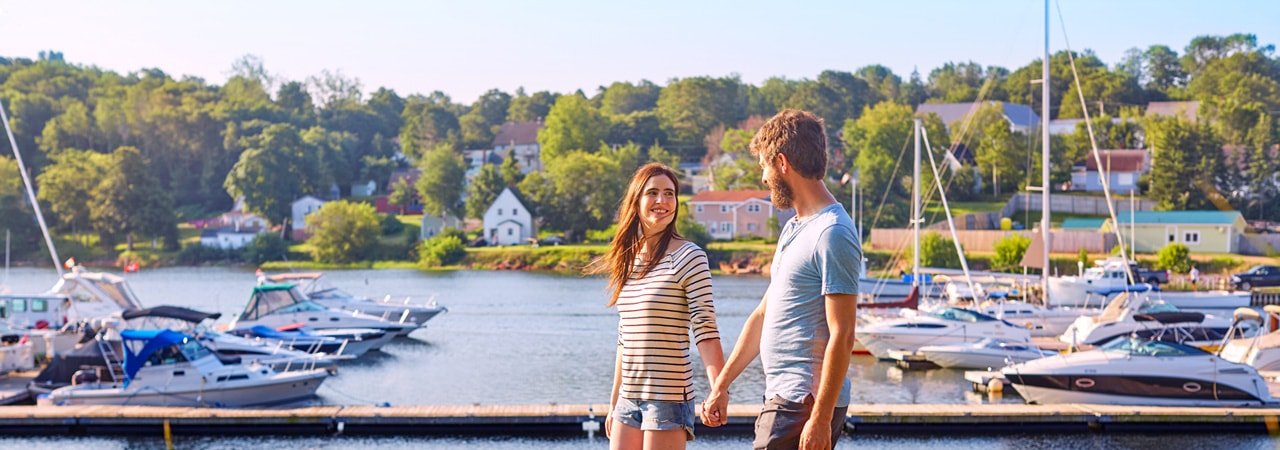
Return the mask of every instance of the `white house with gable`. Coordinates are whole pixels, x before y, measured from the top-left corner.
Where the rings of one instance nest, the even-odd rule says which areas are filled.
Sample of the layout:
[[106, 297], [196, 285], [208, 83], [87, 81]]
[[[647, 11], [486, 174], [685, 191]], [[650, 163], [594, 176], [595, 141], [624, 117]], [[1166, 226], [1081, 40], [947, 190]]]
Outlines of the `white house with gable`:
[[531, 213], [525, 205], [516, 191], [509, 187], [501, 192], [484, 214], [483, 223], [484, 236], [490, 245], [511, 245], [522, 244], [535, 235]]
[[308, 195], [295, 200], [291, 205], [291, 233], [295, 239], [304, 239], [306, 235], [306, 217], [319, 209], [326, 202], [313, 196]]

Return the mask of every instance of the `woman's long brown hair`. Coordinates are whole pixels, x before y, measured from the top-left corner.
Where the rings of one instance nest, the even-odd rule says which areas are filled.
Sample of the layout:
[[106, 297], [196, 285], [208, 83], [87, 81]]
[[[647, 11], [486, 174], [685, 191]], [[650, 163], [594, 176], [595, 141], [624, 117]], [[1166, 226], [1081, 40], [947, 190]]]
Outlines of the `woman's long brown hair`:
[[634, 276], [646, 274], [655, 268], [665, 254], [665, 250], [671, 241], [680, 237], [676, 230], [680, 206], [677, 200], [671, 221], [661, 233], [654, 251], [650, 253], [641, 270], [637, 272], [635, 259], [643, 243], [643, 235], [640, 217], [640, 201], [645, 184], [654, 176], [664, 176], [669, 178], [676, 187], [676, 194], [679, 195], [679, 181], [674, 171], [665, 165], [658, 163], [649, 163], [637, 169], [621, 202], [616, 220], [617, 228], [609, 249], [606, 254], [595, 260], [587, 267], [587, 274], [608, 273], [610, 296], [607, 306], [611, 307], [615, 305], [626, 281]]

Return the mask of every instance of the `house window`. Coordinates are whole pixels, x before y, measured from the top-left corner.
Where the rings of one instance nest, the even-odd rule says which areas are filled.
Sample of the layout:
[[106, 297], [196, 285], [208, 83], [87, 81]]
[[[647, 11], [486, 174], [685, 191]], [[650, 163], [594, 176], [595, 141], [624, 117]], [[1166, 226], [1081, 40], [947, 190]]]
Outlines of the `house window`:
[[756, 204], [751, 204], [747, 206], [747, 211], [752, 213], [759, 212], [760, 210], [760, 205]]
[[748, 223], [747, 226], [747, 230], [752, 232], [756, 231], [756, 224], [754, 223]]
[[503, 211], [500, 207], [497, 211], [497, 212], [499, 216], [503, 215]]
[[703, 205], [696, 205], [696, 212], [701, 213], [703, 212]]
[[1191, 244], [1198, 244], [1200, 241], [1200, 231], [1190, 231], [1184, 233], [1184, 243]]
[[514, 234], [514, 229], [512, 228], [508, 228], [508, 235], [511, 236]]
[[1176, 235], [1174, 234], [1168, 234], [1168, 242], [1171, 243], [1176, 242]]
[[730, 223], [728, 222], [723, 222], [720, 224], [720, 228], [722, 232], [728, 232], [730, 228]]
[[513, 208], [512, 213], [513, 217], [514, 216], [518, 215], [518, 213], [517, 209]]
[[727, 213], [728, 211], [728, 206], [726, 205], [721, 205], [720, 209], [721, 213]]

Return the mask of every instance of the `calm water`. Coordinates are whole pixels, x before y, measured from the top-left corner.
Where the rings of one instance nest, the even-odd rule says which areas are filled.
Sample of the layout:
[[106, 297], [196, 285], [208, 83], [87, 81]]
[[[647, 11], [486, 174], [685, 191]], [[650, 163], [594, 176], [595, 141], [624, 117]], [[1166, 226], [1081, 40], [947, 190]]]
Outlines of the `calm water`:
[[[341, 367], [338, 375], [324, 382], [317, 404], [474, 404], [607, 403], [616, 339], [617, 314], [603, 307], [603, 279], [516, 272], [459, 272], [425, 273], [409, 270], [330, 271], [325, 277], [333, 284], [360, 295], [426, 298], [433, 296], [451, 311], [432, 320], [429, 327]], [[231, 321], [243, 308], [255, 280], [251, 271], [225, 268], [171, 268], [126, 275], [144, 306], [170, 304], [223, 313], [223, 321]], [[905, 371], [861, 355], [850, 363], [855, 403], [942, 403], [1021, 402], [1014, 394], [995, 400], [970, 392], [960, 370]], [[1249, 448], [1274, 445], [1267, 437], [1181, 438], [1130, 436], [1051, 436], [930, 439], [864, 436], [847, 440], [842, 447], [915, 448], [919, 446], [1053, 448], [1157, 447], [1168, 442], [1198, 442], [1205, 447]], [[363, 447], [446, 448], [469, 446], [488, 448], [605, 448], [605, 441], [567, 440], [492, 439], [482, 440], [400, 439], [183, 438], [181, 448], [238, 448], [286, 445], [290, 448]], [[767, 285], [765, 278], [721, 276], [715, 279], [716, 307], [727, 352]], [[102, 438], [0, 439], [0, 446], [80, 448], [147, 448], [164, 445], [159, 440]], [[8, 285], [15, 292], [42, 292], [54, 283], [55, 274], [49, 270], [13, 269]], [[732, 402], [758, 402], [763, 391], [763, 377], [757, 364], [745, 372], [731, 391]], [[707, 438], [696, 441], [690, 448], [740, 448], [750, 443], [747, 437]], [[695, 388], [705, 397], [706, 378], [695, 378]]]

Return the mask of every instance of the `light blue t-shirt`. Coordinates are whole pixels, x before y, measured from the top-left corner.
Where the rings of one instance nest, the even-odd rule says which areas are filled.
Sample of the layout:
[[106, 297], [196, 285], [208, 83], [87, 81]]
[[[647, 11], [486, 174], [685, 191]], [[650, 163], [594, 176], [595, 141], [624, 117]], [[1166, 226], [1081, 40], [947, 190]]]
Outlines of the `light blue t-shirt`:
[[[808, 217], [794, 217], [786, 223], [781, 231], [771, 268], [771, 280], [766, 295], [766, 306], [762, 329], [760, 355], [766, 378], [765, 399], [778, 395], [789, 401], [802, 402], [807, 395], [816, 395], [821, 375], [821, 366], [830, 332], [827, 324], [824, 294], [857, 294], [859, 277], [857, 272], [862, 255], [854, 224], [840, 204], [835, 203]], [[848, 406], [850, 399], [850, 382], [846, 376], [836, 406]]]

